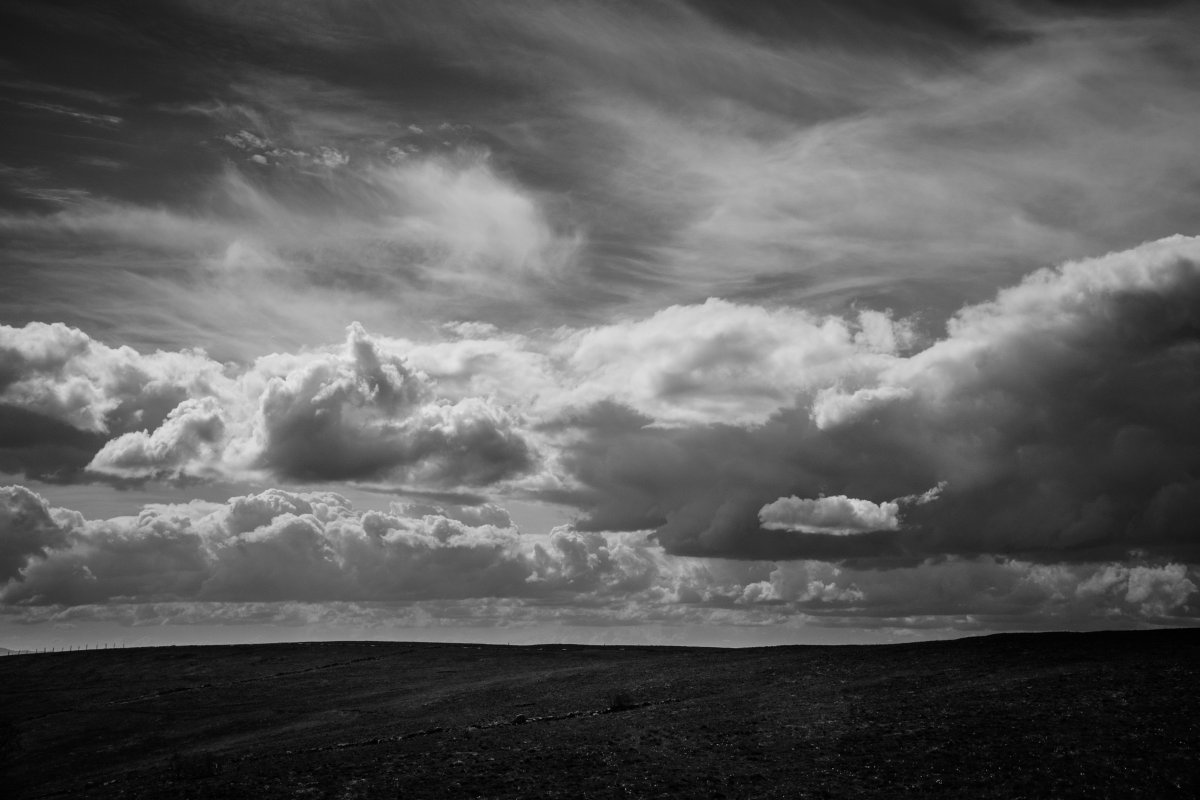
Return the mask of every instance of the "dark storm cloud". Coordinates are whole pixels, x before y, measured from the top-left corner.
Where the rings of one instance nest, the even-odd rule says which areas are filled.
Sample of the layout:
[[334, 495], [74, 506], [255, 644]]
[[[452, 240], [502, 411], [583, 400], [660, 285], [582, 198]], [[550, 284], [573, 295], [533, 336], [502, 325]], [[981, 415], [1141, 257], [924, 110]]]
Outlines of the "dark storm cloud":
[[67, 540], [65, 532], [53, 518], [44, 501], [34, 493], [20, 486], [0, 487], [0, 582], [19, 577], [21, 569], [31, 557], [45, 556], [48, 548], [62, 547]]
[[71, 482], [83, 479], [83, 471], [108, 438], [105, 435], [81, 430], [69, 424], [25, 408], [0, 403], [0, 472], [25, 475], [38, 480]]
[[[1195, 239], [1176, 238], [1034, 274], [989, 303], [965, 308], [951, 321], [947, 337], [876, 372], [814, 392], [755, 428], [720, 426], [671, 430], [648, 428], [649, 418], [610, 405], [573, 422], [588, 435], [565, 451], [564, 462], [583, 487], [576, 499], [594, 508], [588, 524], [597, 529], [654, 527], [667, 551], [682, 554], [766, 558], [849, 559], [883, 564], [943, 554], [1004, 554], [1054, 561], [1092, 560], [1141, 553], [1194, 561], [1200, 553], [1194, 531], [1200, 434], [1195, 415], [1200, 392], [1200, 248]], [[849, 536], [817, 531], [798, 517], [790, 532], [774, 510], [832, 494], [877, 513], [898, 498], [921, 495], [944, 481], [944, 490], [904, 509], [899, 530], [881, 513], [874, 531]], [[760, 528], [760, 512], [773, 522]]]

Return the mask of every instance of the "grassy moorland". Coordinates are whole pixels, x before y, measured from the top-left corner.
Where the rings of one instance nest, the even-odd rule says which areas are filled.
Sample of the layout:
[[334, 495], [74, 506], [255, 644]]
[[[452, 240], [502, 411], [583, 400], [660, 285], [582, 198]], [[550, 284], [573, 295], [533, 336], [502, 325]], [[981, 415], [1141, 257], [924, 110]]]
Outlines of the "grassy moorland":
[[341, 643], [147, 648], [0, 657], [0, 741], [5, 775], [0, 790], [10, 797], [160, 797], [164, 798], [781, 797], [953, 796], [1004, 797], [1200, 797], [1200, 630], [1084, 634], [1018, 634], [908, 645], [745, 649], [555, 646], [518, 647], [392, 643]]

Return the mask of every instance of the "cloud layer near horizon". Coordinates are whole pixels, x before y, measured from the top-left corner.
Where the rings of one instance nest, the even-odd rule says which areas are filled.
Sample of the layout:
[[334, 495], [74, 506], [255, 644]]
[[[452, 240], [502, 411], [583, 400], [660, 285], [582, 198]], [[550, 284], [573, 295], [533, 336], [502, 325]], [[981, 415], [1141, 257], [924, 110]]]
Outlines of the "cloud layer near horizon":
[[[954, 559], [887, 571], [843, 569], [817, 561], [773, 563], [671, 558], [636, 534], [580, 532], [565, 525], [544, 536], [521, 535], [500, 507], [451, 508], [393, 505], [390, 511], [358, 511], [335, 493], [296, 493], [274, 490], [215, 503], [146, 506], [139, 515], [89, 521], [77, 512], [52, 506], [22, 486], [0, 489], [0, 522], [8, 532], [0, 556], [0, 607], [7, 616], [25, 615], [31, 622], [75, 606], [74, 620], [112, 616], [103, 607], [143, 606], [136, 621], [257, 621], [288, 618], [300, 603], [341, 603], [341, 609], [305, 611], [311, 622], [342, 614], [359, 623], [373, 615], [370, 605], [388, 601], [402, 618], [406, 607], [463, 615], [481, 625], [495, 624], [496, 601], [509, 620], [593, 624], [695, 623], [752, 624], [795, 618], [822, 625], [891, 625], [897, 617], [910, 617], [908, 624], [971, 628], [978, 624], [1004, 624], [1029, 613], [1065, 624], [1181, 622], [1196, 615], [1196, 572], [1184, 565], [1099, 563], [1052, 567], [1014, 560]], [[233, 604], [226, 611], [213, 610], [212, 603]], [[347, 610], [345, 603], [367, 604]]]

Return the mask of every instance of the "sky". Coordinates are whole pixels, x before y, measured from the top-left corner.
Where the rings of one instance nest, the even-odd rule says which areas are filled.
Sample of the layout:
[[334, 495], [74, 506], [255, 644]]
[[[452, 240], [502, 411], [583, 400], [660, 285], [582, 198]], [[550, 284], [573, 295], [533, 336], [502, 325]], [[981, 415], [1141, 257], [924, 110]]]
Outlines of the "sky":
[[1009, 630], [1139, 628], [1200, 623], [1200, 56], [1193, 44], [1200, 14], [1194, 3], [1089, 1], [515, 2], [336, 0], [162, 0], [158, 2], [7, 0], [0, 12], [0, 646], [13, 648], [113, 642], [152, 644], [350, 638], [729, 645], [880, 642]]

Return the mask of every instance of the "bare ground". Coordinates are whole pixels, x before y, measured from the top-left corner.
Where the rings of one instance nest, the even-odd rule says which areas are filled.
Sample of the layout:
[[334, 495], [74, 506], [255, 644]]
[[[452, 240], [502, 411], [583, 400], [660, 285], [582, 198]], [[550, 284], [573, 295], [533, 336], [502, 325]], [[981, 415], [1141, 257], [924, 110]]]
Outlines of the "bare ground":
[[1200, 796], [1200, 629], [1127, 633], [1017, 634], [909, 645], [746, 649], [548, 646], [522, 647], [394, 643], [339, 643], [151, 648], [0, 657], [0, 755], [7, 773], [0, 791], [11, 797], [221, 798], [778, 797], [929, 796], [991, 798]]

